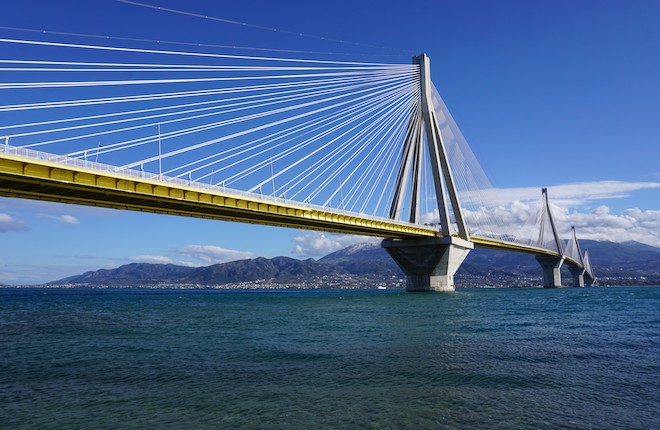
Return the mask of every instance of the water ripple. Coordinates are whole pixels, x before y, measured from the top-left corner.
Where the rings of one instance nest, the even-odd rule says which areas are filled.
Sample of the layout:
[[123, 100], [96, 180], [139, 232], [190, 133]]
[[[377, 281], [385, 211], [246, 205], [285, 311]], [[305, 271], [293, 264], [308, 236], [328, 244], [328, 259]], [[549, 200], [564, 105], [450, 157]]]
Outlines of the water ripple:
[[104, 291], [0, 290], [0, 427], [15, 429], [84, 428], [107, 429], [121, 428], [352, 429], [528, 429], [660, 429], [660, 318], [660, 287], [595, 289], [460, 291], [454, 294], [405, 294], [395, 291], [248, 292], [109, 290]]

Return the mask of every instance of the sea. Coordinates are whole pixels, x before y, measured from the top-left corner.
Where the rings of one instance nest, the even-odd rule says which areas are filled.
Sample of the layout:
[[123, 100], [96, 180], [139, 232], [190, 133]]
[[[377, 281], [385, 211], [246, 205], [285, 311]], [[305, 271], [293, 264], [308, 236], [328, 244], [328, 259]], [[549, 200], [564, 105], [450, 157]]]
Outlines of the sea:
[[660, 429], [660, 286], [544, 289], [460, 289], [453, 293], [406, 293], [401, 290], [356, 289], [276, 290], [83, 289], [0, 288], [0, 429]]

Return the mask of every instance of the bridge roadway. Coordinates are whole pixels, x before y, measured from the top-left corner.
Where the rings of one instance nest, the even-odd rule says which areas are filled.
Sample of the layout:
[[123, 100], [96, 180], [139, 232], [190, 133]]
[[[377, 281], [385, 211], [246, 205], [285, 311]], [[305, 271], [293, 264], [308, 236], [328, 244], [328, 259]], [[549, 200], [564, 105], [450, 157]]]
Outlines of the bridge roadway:
[[[201, 218], [232, 221], [389, 238], [438, 237], [438, 228], [375, 217], [250, 193], [138, 171], [6, 145], [0, 145], [0, 196], [31, 199]], [[471, 240], [476, 247], [525, 253], [541, 256], [557, 257], [559, 253], [541, 248], [473, 236]], [[575, 267], [582, 267], [577, 261], [566, 257], [566, 262]]]

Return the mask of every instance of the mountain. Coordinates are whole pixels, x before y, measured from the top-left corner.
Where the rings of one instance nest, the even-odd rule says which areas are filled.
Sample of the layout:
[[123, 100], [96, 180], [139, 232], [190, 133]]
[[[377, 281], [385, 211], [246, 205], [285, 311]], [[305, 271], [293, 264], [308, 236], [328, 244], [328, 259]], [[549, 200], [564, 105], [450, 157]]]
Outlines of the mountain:
[[[292, 285], [306, 287], [346, 287], [402, 284], [404, 275], [378, 242], [365, 242], [331, 253], [318, 260], [311, 259], [301, 260], [285, 257], [247, 259], [203, 267], [191, 267], [163, 264], [132, 263], [113, 269], [101, 269], [53, 282], [48, 285], [127, 286], [173, 286], [177, 285], [198, 286], [277, 286]], [[589, 241], [585, 240], [580, 242], [583, 251], [588, 250], [595, 273], [601, 284], [622, 285], [660, 285], [660, 249], [636, 242], [617, 243]], [[482, 249], [474, 249], [467, 257], [455, 276], [457, 286], [532, 286], [541, 284], [541, 271], [534, 257], [526, 254]], [[566, 268], [565, 278], [568, 283], [571, 278]]]
[[[634, 241], [619, 243], [602, 241], [580, 240], [580, 246], [583, 252], [589, 251], [589, 256], [593, 270], [600, 284], [605, 285], [660, 285], [660, 248], [654, 247]], [[517, 278], [524, 285], [532, 278], [540, 282], [540, 272], [538, 264], [533, 256], [525, 254], [479, 249], [475, 249], [468, 256], [456, 275], [458, 283], [463, 275], [466, 281], [471, 282], [480, 277], [484, 280], [493, 279], [512, 281]], [[567, 266], [562, 267], [562, 277], [565, 283], [569, 283], [571, 278]], [[488, 275], [483, 278], [484, 273]]]
[[262, 282], [269, 281], [279, 283], [303, 282], [335, 272], [341, 272], [327, 265], [311, 259], [305, 260], [299, 260], [287, 257], [277, 257], [270, 259], [259, 257], [260, 258], [242, 260], [202, 267], [191, 267], [168, 264], [133, 263], [122, 266], [115, 269], [103, 269], [89, 272], [50, 283], [49, 285], [76, 284], [119, 286], [141, 286], [163, 284], [171, 284], [224, 285], [229, 284]]
[[261, 258], [242, 260], [198, 268], [192, 272], [184, 280], [190, 283], [209, 284], [219, 285], [233, 283], [262, 281], [295, 282], [302, 282], [331, 273], [333, 268], [312, 259], [301, 260], [285, 257], [276, 257], [271, 259]]
[[660, 248], [653, 247], [642, 243], [631, 241], [622, 243], [606, 242], [601, 242], [584, 240], [579, 242], [583, 252], [589, 250], [589, 256], [595, 271], [598, 277], [609, 276], [607, 277], [645, 276], [643, 275], [651, 276], [660, 275]]
[[81, 284], [100, 285], [104, 284], [117, 285], [149, 284], [161, 282], [177, 282], [196, 269], [190, 267], [167, 264], [132, 263], [113, 269], [102, 269], [95, 271], [90, 271], [80, 275], [72, 276], [49, 284]]
[[396, 277], [401, 278], [403, 274], [395, 262], [389, 256], [385, 250], [381, 248], [379, 242], [365, 242], [350, 246], [322, 257], [319, 262], [338, 268], [348, 273], [356, 275], [375, 275], [382, 276], [386, 278]]

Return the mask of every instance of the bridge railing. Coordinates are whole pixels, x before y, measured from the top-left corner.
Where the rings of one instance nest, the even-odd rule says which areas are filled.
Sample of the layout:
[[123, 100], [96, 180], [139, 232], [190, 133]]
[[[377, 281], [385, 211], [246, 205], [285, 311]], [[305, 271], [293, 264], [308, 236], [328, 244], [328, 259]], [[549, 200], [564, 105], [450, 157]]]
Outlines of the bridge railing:
[[369, 220], [380, 222], [386, 221], [391, 224], [427, 228], [431, 231], [438, 231], [437, 227], [419, 225], [408, 222], [386, 218], [334, 208], [267, 195], [249, 192], [212, 184], [208, 184], [144, 171], [120, 167], [62, 155], [49, 153], [32, 149], [13, 146], [5, 143], [0, 145], [0, 153], [27, 159], [47, 162], [55, 165], [68, 166], [132, 180], [145, 180], [219, 194], [226, 196], [241, 198], [267, 203], [272, 203], [305, 210], [310, 210], [346, 216], [354, 216]]

